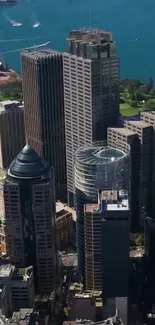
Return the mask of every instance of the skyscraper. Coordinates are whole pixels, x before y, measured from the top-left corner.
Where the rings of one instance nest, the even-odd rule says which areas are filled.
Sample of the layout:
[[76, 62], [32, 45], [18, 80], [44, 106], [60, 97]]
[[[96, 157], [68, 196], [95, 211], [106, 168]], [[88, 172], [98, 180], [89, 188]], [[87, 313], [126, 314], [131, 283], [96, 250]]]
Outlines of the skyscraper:
[[86, 290], [102, 290], [104, 309], [103, 307], [104, 316], [106, 317], [113, 313], [116, 306], [120, 309], [125, 324], [127, 324], [128, 277], [129, 263], [129, 244], [130, 222], [130, 198], [129, 191], [130, 169], [130, 159], [129, 161], [130, 149], [126, 143], [126, 152], [102, 144], [80, 149], [76, 152], [75, 161], [75, 178], [77, 219], [77, 240], [78, 262], [79, 270], [83, 278]]
[[65, 144], [64, 104], [63, 85], [63, 67], [62, 56], [58, 51], [44, 49], [44, 50], [25, 51], [21, 55], [22, 64], [23, 84], [24, 107], [25, 121], [25, 129], [27, 138], [29, 143], [36, 152], [47, 161], [50, 167], [54, 167], [55, 173], [56, 194], [56, 198], [59, 199], [66, 197], [66, 167]]
[[55, 194], [53, 168], [52, 170], [46, 162], [42, 160], [32, 148], [28, 145], [26, 145], [10, 165], [7, 171], [6, 179], [4, 182], [4, 197], [6, 228], [6, 233], [7, 251], [11, 259], [17, 267], [26, 267], [30, 265], [34, 266], [34, 277], [37, 290], [42, 294], [49, 294], [53, 288], [56, 271], [56, 264], [57, 260], [56, 256], [55, 239]]
[[151, 195], [150, 195], [152, 203], [151, 206], [152, 206], [152, 210], [151, 217], [154, 218], [155, 218], [155, 202], [154, 198], [155, 188], [155, 112], [153, 111], [149, 111], [147, 112], [141, 112], [140, 118], [143, 122], [147, 123], [152, 126], [153, 130], [152, 141], [152, 148], [151, 152], [150, 157], [152, 161], [152, 165], [151, 172], [152, 170], [151, 180], [150, 184], [152, 189], [151, 190]]
[[74, 156], [77, 149], [86, 144], [90, 144], [94, 141], [103, 140], [106, 136], [107, 127], [117, 125], [117, 123], [119, 112], [119, 76], [120, 72], [119, 65], [119, 59], [116, 53], [116, 44], [112, 39], [112, 33], [94, 29], [82, 29], [70, 32], [67, 41], [67, 53], [64, 53], [63, 58], [64, 93], [65, 117], [66, 147], [67, 167], [67, 186], [68, 204], [73, 207], [74, 179]]
[[[121, 202], [125, 196], [128, 201], [129, 177], [129, 164], [128, 153], [124, 153], [123, 151], [102, 144], [102, 145], [87, 146], [77, 151], [75, 157], [75, 191], [77, 219], [77, 241], [78, 261], [78, 265], [80, 273], [83, 277], [85, 285], [87, 290], [102, 290], [102, 243], [103, 241], [101, 228], [102, 224], [101, 219], [109, 217], [109, 220], [115, 220], [122, 210], [126, 210], [127, 221], [129, 221], [129, 203], [126, 208], [122, 208]], [[101, 208], [102, 201], [104, 202], [104, 206]]]
[[130, 192], [131, 214], [131, 231], [136, 232], [140, 231], [139, 230], [139, 225], [140, 217], [139, 219], [140, 211], [140, 197], [139, 193], [140, 189], [139, 183], [140, 185], [140, 163], [141, 165], [140, 158], [140, 154], [141, 146], [139, 138], [137, 133], [133, 130], [132, 130], [125, 128], [108, 128], [107, 136], [107, 140], [108, 144], [109, 145], [115, 148], [117, 148], [126, 152], [128, 149], [127, 145], [130, 146]]
[[124, 125], [127, 129], [131, 130], [136, 132], [139, 138], [140, 142], [140, 156], [139, 154], [140, 162], [140, 174], [139, 191], [140, 213], [140, 219], [139, 219], [141, 227], [143, 228], [146, 215], [149, 216], [151, 215], [151, 210], [152, 200], [151, 196], [152, 186], [152, 172], [153, 154], [152, 156], [153, 150], [152, 152], [153, 144], [153, 129], [151, 125], [143, 121], [126, 121]]
[[11, 162], [16, 156], [23, 147], [25, 143], [25, 138], [24, 117], [24, 112], [23, 107], [19, 106], [18, 102], [14, 101], [6, 100], [8, 101], [4, 101], [0, 102], [0, 168], [7, 168]]
[[[154, 202], [153, 198], [154, 170], [153, 166], [154, 162], [154, 138], [153, 127], [149, 121], [142, 120], [140, 121], [126, 121], [124, 124], [124, 128], [108, 128], [108, 144], [117, 148], [122, 149], [127, 142], [130, 146], [131, 170], [131, 198], [132, 220], [132, 231], [139, 231], [143, 229], [145, 216], [151, 216], [153, 202]], [[145, 119], [145, 112], [144, 117]]]

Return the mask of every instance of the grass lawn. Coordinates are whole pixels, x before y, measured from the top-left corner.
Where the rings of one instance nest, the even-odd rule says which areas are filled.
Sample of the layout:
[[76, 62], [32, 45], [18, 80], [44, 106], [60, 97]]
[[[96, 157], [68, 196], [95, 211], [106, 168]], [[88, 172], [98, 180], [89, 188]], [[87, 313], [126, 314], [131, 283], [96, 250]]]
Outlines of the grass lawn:
[[136, 107], [131, 107], [129, 104], [125, 103], [121, 103], [120, 106], [120, 114], [123, 116], [130, 116], [138, 114], [140, 112], [140, 108]]

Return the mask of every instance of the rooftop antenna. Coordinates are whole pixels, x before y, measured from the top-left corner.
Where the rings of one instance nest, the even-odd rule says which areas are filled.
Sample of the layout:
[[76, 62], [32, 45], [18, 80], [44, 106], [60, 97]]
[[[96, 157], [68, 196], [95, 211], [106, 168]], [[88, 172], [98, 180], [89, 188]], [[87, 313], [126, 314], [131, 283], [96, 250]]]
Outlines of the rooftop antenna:
[[91, 29], [92, 21], [91, 8], [89, 8], [89, 29]]

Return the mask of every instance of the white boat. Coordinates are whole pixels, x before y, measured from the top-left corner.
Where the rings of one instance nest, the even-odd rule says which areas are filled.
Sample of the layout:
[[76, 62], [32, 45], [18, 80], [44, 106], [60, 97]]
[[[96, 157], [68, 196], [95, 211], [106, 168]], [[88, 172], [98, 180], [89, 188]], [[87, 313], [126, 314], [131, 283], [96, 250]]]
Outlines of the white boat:
[[37, 22], [35, 24], [34, 22], [33, 28], [36, 28], [40, 26], [40, 24], [41, 23]]
[[22, 23], [20, 23], [16, 22], [11, 25], [14, 27], [18, 27], [22, 26]]

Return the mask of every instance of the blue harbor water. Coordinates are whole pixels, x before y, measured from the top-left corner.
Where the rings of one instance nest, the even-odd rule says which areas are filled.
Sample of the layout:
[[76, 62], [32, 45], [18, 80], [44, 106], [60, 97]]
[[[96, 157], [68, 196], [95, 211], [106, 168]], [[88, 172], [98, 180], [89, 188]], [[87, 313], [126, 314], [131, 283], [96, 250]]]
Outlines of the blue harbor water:
[[[19, 49], [41, 44], [50, 41], [51, 43], [47, 46], [63, 51], [65, 48], [65, 40], [70, 30], [86, 26], [96, 27], [112, 31], [117, 44], [118, 53], [121, 58], [121, 78], [138, 78], [146, 82], [151, 75], [155, 80], [155, 38], [154, 34], [155, 26], [155, 0], [61, 0], [21, 0], [21, 2], [14, 6], [0, 7], [0, 58], [12, 68], [20, 72], [20, 54]], [[22, 26], [13, 26], [12, 21], [24, 24]], [[40, 21], [40, 26], [33, 29], [33, 24]]]

